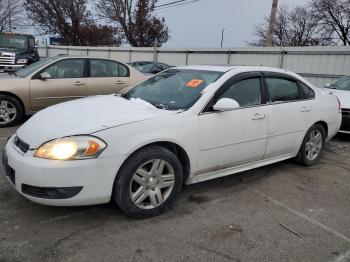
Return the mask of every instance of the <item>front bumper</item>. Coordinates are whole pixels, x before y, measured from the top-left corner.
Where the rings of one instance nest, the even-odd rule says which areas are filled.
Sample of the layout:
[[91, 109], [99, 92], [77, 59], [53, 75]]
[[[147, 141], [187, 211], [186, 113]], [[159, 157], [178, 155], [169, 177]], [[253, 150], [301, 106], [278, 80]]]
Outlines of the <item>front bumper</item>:
[[339, 132], [341, 133], [345, 133], [350, 134], [350, 109], [342, 109], [342, 122]]
[[[106, 203], [110, 201], [115, 177], [123, 161], [123, 156], [110, 157], [106, 158], [100, 157], [96, 159], [68, 161], [61, 161], [42, 159], [33, 157], [34, 150], [30, 150], [25, 154], [15, 145], [12, 137], [8, 142], [5, 148], [4, 155], [6, 158], [4, 163], [8, 180], [19, 193], [31, 201], [46, 205], [63, 206], [92, 205]], [[62, 194], [57, 197], [58, 193]]]
[[26, 67], [26, 64], [0, 64], [0, 71], [7, 72], [13, 72], [25, 67]]

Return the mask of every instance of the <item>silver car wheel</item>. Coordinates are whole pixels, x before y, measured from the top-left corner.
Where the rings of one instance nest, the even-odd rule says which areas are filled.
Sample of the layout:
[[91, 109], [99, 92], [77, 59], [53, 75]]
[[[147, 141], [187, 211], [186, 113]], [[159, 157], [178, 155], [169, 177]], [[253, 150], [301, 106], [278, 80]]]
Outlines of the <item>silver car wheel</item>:
[[321, 131], [317, 130], [313, 130], [310, 134], [306, 143], [305, 148], [305, 155], [308, 160], [311, 161], [315, 160], [320, 154], [322, 149], [323, 141], [323, 139]]
[[10, 102], [5, 100], [1, 100], [0, 103], [0, 124], [7, 124], [11, 122], [16, 118], [17, 114], [17, 110], [15, 106], [15, 105]]
[[173, 190], [175, 181], [175, 175], [174, 170], [170, 164], [166, 161], [160, 159], [156, 159], [147, 162], [141, 165], [134, 174], [131, 181], [130, 186], [130, 196], [133, 202], [138, 208], [145, 209], [152, 209], [157, 207], [164, 203], [168, 198], [171, 194]]

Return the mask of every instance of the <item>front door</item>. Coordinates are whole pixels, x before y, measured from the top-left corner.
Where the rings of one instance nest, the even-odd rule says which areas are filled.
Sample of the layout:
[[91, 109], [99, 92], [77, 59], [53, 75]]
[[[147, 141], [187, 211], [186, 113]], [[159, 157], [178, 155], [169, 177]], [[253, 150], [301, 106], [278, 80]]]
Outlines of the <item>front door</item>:
[[128, 68], [122, 64], [115, 61], [104, 59], [90, 59], [90, 75], [87, 79], [87, 96], [96, 95], [102, 95], [115, 94], [119, 93], [123, 89], [129, 87], [130, 81], [130, 73]]
[[[63, 59], [49, 66], [33, 77], [30, 83], [30, 91], [32, 110], [36, 111], [55, 104], [83, 97], [86, 95], [86, 79], [85, 77], [86, 59]], [[40, 74], [45, 72], [49, 74], [50, 78], [48, 79], [40, 79]]]
[[262, 80], [260, 73], [250, 74], [248, 78], [243, 76], [238, 79], [234, 78], [221, 88], [211, 103], [213, 105], [217, 101], [223, 98], [230, 98], [235, 100], [239, 103], [240, 108], [235, 110], [224, 112], [216, 112], [209, 108], [199, 116], [199, 142], [198, 167], [199, 173], [205, 173], [261, 160], [264, 155], [266, 143], [268, 108], [265, 104], [261, 86]]

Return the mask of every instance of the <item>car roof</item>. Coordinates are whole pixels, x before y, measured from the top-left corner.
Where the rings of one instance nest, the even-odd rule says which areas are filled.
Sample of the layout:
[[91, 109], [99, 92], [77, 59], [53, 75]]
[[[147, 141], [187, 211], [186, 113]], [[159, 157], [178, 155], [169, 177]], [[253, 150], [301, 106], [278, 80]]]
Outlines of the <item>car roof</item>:
[[49, 58], [56, 59], [61, 59], [72, 58], [76, 58], [89, 59], [87, 58], [94, 59], [102, 59], [115, 60], [114, 58], [108, 57], [89, 56], [85, 55], [71, 55], [63, 54], [59, 54], [59, 55], [51, 57]]
[[268, 72], [283, 73], [292, 74], [292, 72], [288, 70], [275, 68], [271, 67], [255, 66], [238, 66], [218, 65], [191, 65], [189, 66], [179, 66], [174, 68], [179, 69], [185, 69], [200, 70], [211, 71], [224, 72], [228, 72], [233, 70], [241, 72], [248, 72], [255, 71]]
[[128, 65], [131, 65], [127, 63], [114, 58], [108, 57], [89, 56], [85, 55], [73, 55], [61, 54], [56, 56], [50, 57], [48, 58], [55, 60], [72, 59], [101, 59], [114, 61]]
[[159, 62], [149, 61], [133, 61], [132, 64], [135, 63], [144, 63], [147, 64], [145, 63], [149, 64], [153, 63], [157, 63]]

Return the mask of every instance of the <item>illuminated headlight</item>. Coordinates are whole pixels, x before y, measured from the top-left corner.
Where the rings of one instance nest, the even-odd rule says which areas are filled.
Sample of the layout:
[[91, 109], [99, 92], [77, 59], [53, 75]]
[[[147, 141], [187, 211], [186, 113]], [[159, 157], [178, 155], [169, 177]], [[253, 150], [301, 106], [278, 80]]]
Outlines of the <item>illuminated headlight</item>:
[[26, 64], [28, 61], [28, 59], [20, 59], [16, 62], [19, 64]]
[[36, 151], [34, 155], [35, 157], [56, 160], [73, 160], [90, 159], [98, 157], [107, 146], [105, 142], [95, 137], [91, 136], [72, 136], [58, 139], [48, 142], [40, 146]]

